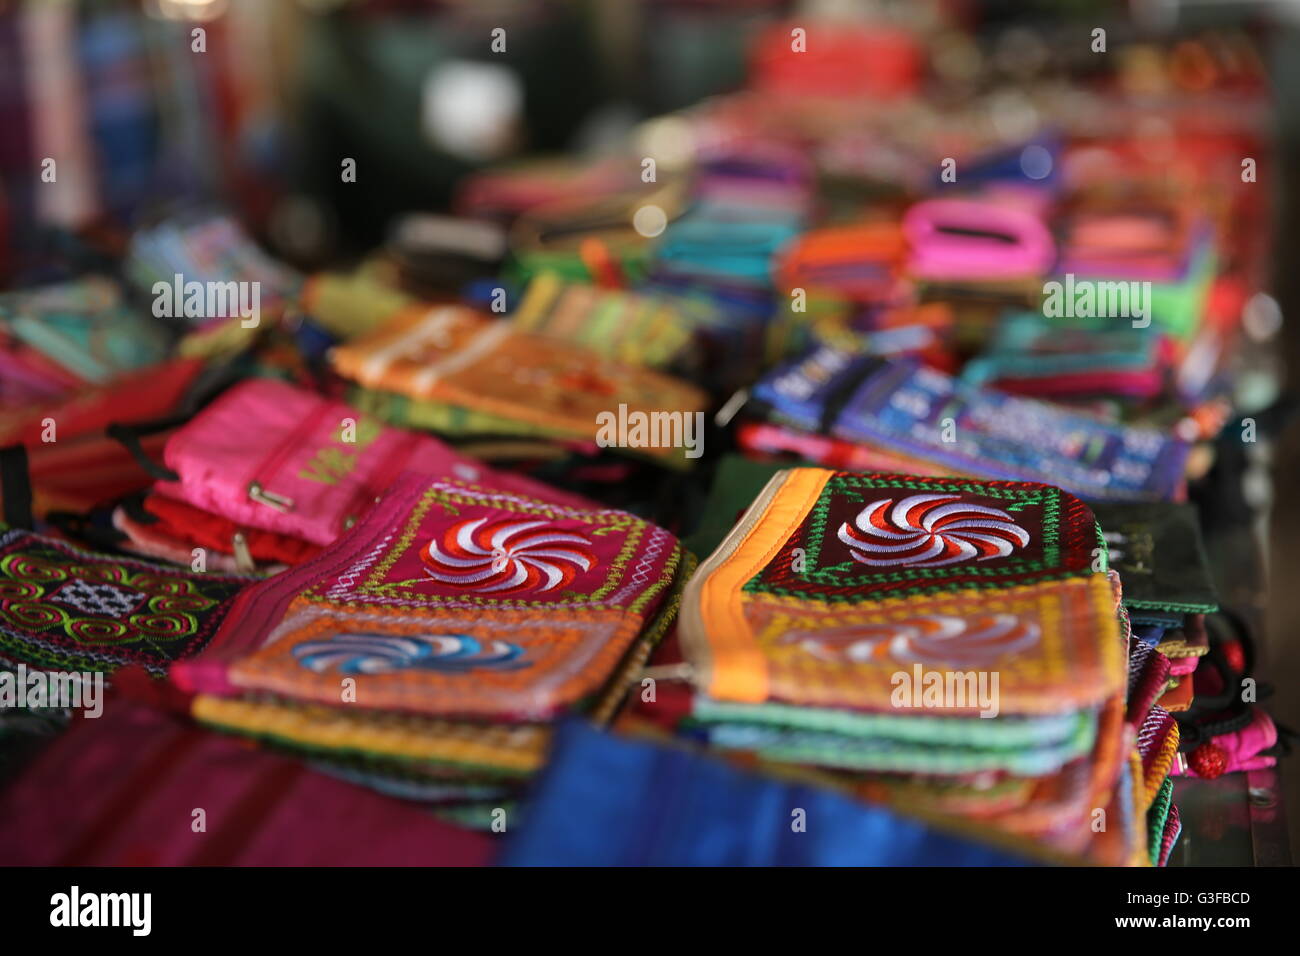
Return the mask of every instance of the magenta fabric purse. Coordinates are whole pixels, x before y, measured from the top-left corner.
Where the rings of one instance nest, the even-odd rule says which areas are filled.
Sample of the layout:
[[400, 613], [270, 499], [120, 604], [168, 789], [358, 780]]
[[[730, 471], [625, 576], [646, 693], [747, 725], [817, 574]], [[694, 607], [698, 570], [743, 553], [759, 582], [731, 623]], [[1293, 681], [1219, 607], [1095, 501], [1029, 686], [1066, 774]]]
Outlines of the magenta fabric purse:
[[902, 227], [911, 248], [908, 270], [916, 278], [941, 280], [1010, 280], [1045, 274], [1055, 261], [1055, 246], [1047, 226], [1034, 214], [1022, 209], [975, 200], [925, 200], [912, 206], [903, 218]]
[[1198, 773], [1195, 751], [1190, 759], [1185, 755], [1171, 769], [1171, 774], [1191, 776], [1217, 776], [1222, 773], [1266, 769], [1276, 765], [1277, 757], [1264, 752], [1274, 747], [1278, 741], [1278, 730], [1270, 715], [1260, 707], [1253, 707], [1249, 724], [1240, 729], [1209, 738], [1208, 745], [1221, 751], [1221, 760], [1210, 761], [1217, 771], [1209, 774]]
[[[99, 719], [81, 719], [43, 750], [0, 794], [0, 865], [163, 866], [193, 865], [334, 866], [484, 865], [495, 851], [492, 838], [438, 821], [424, 809], [312, 771], [296, 760], [249, 747], [245, 742], [204, 729], [120, 697], [110, 697]], [[203, 810], [203, 829], [196, 827], [196, 810]]]
[[435, 438], [392, 428], [349, 406], [274, 380], [259, 379], [243, 382], [229, 389], [172, 436], [164, 449], [164, 461], [178, 479], [158, 482], [154, 490], [241, 524], [327, 546], [365, 514], [401, 472], [408, 471], [471, 482], [489, 481], [494, 486], [573, 505], [583, 500], [519, 476], [500, 473], [458, 454]]

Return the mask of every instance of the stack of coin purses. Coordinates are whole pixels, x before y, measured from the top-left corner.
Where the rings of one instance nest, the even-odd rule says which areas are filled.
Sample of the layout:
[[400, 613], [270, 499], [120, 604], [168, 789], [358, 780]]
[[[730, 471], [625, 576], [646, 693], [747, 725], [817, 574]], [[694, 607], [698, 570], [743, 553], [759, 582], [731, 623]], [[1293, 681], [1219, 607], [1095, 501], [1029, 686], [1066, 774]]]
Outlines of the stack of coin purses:
[[1112, 424], [1061, 409], [1054, 405], [966, 385], [913, 359], [890, 361], [820, 346], [803, 359], [775, 370], [755, 386], [753, 409], [768, 420], [740, 429], [739, 442], [752, 451], [793, 453], [816, 462], [864, 470], [894, 468], [921, 474], [958, 474], [1005, 479], [1049, 481], [1091, 500], [1169, 500], [1180, 496], [1188, 445], [1166, 432]]
[[645, 285], [629, 290], [566, 281], [554, 272], [543, 272], [529, 284], [518, 307], [511, 314], [511, 319], [521, 331], [568, 341], [613, 360], [657, 369], [714, 390], [758, 372], [764, 356], [764, 323], [724, 303], [700, 294], [683, 294], [667, 286]]
[[[509, 322], [498, 322], [463, 306], [412, 308], [395, 317], [376, 332], [331, 350], [334, 369], [374, 394], [363, 402], [366, 408], [391, 420], [452, 434], [525, 435], [593, 445], [598, 440], [602, 413], [619, 414], [622, 405], [627, 413], [691, 415], [708, 407], [707, 395], [697, 388], [647, 368], [616, 362], [570, 343], [521, 331]], [[646, 446], [627, 450], [666, 465], [682, 468], [690, 463], [680, 447]]]
[[[176, 684], [195, 693], [193, 715], [202, 722], [310, 753], [352, 779], [431, 803], [505, 799], [542, 763], [553, 717], [575, 707], [607, 720], [629, 679], [634, 676], [676, 612], [678, 587], [690, 570], [672, 534], [622, 511], [580, 508], [519, 494], [491, 484], [406, 473], [351, 531], [319, 556], [247, 590], [203, 656], [171, 672]], [[486, 812], [465, 822], [488, 825]]]
[[510, 230], [511, 276], [525, 281], [545, 272], [555, 272], [569, 279], [592, 280], [604, 284], [621, 284], [626, 278], [637, 279], [645, 274], [654, 242], [635, 227], [637, 210], [646, 205], [658, 207], [669, 221], [679, 216], [684, 184], [670, 180], [602, 197], [579, 195], [530, 208], [514, 222]]
[[1125, 605], [1134, 623], [1134, 684], [1141, 684], [1150, 710], [1136, 724], [1146, 777], [1153, 861], [1165, 863], [1176, 841], [1180, 827], [1176, 805], [1172, 804], [1173, 776], [1187, 775], [1212, 779], [1226, 773], [1272, 767], [1280, 732], [1260, 703], [1268, 688], [1260, 688], [1253, 697], [1243, 694], [1243, 680], [1252, 675], [1254, 663], [1248, 631], [1236, 614], [1218, 608], [1216, 594], [1202, 545], [1197, 512], [1188, 505], [1106, 505], [1096, 509], [1116, 565], [1125, 583]]
[[743, 157], [722, 155], [702, 162], [694, 186], [693, 202], [684, 215], [668, 227], [655, 252], [654, 276], [713, 281], [760, 289], [770, 288], [772, 260], [780, 248], [798, 234], [810, 210], [811, 194], [807, 164], [797, 153], [769, 145]]
[[[523, 476], [495, 472], [475, 460], [461, 456], [435, 438], [394, 429], [344, 404], [275, 380], [249, 380], [230, 388], [169, 437], [163, 449], [164, 467], [154, 466], [159, 477], [142, 501], [117, 507], [113, 525], [125, 535], [131, 550], [191, 566], [201, 551], [203, 566], [216, 570], [278, 570], [315, 556], [363, 515], [397, 475], [406, 470], [478, 480], [489, 477], [496, 486], [533, 494], [543, 487]], [[573, 505], [582, 500], [557, 491], [553, 493]]]
[[1097, 505], [1096, 512], [1112, 556], [1112, 563], [1124, 581], [1124, 604], [1135, 629], [1136, 641], [1156, 647], [1171, 664], [1159, 701], [1163, 708], [1174, 713], [1186, 711], [1192, 704], [1196, 666], [1209, 649], [1204, 616], [1218, 610], [1217, 598], [1205, 554], [1196, 509], [1190, 505], [1165, 503], [1130, 504], [1106, 503]]
[[1126, 621], [1120, 611], [1117, 578], [1106, 571], [1102, 543], [1092, 514], [1082, 502], [1054, 487], [1030, 483], [855, 474], [807, 468], [779, 471], [687, 586], [678, 631], [695, 689], [686, 724], [713, 746], [771, 764], [800, 766], [866, 796], [974, 820], [992, 829], [1034, 838], [1063, 851], [1110, 864], [1145, 860], [1145, 832], [1137, 824], [1134, 738], [1124, 725]]
[[1164, 386], [1165, 373], [1171, 362], [1166, 340], [1148, 330], [1127, 325], [1098, 326], [1095, 320], [1075, 322], [1058, 319], [1046, 319], [1039, 313], [1024, 312], [1004, 317], [987, 348], [963, 367], [961, 377], [964, 382], [1025, 396], [1059, 400], [1085, 399], [1094, 397], [1148, 399], [1158, 395]]
[[[134, 234], [122, 269], [140, 293], [156, 298], [155, 289], [159, 282], [174, 291], [178, 282], [187, 302], [188, 292], [184, 291], [188, 283], [218, 283], [239, 293], [227, 301], [226, 315], [207, 315], [205, 307], [173, 317], [177, 323], [191, 330], [179, 345], [179, 354], [188, 357], [210, 357], [237, 354], [280, 318], [301, 288], [302, 278], [295, 270], [264, 253], [232, 218], [221, 215], [180, 216], [141, 229]], [[256, 325], [237, 313], [241, 296], [250, 294], [256, 288], [259, 313]]]
[[1150, 282], [1150, 321], [1182, 340], [1189, 338], [1197, 329], [1205, 309], [1205, 303], [1216, 269], [1214, 234], [1209, 221], [1193, 202], [1183, 198], [1176, 201], [1145, 193], [1137, 196], [1076, 198], [1061, 218], [1061, 258], [1057, 268], [1060, 280], [1067, 276], [1085, 280]]
[[1000, 196], [977, 195], [965, 198], [924, 200], [910, 207], [902, 219], [902, 228], [910, 249], [905, 274], [917, 281], [925, 298], [980, 301], [1008, 305], [1017, 303], [1038, 304], [1043, 279], [1057, 257], [1053, 238], [1042, 218], [1041, 201], [1026, 197], [1014, 202]]
[[106, 277], [92, 276], [30, 290], [0, 294], [0, 342], [12, 341], [14, 349], [0, 348], [0, 378], [5, 382], [0, 401], [20, 382], [33, 388], [32, 397], [48, 397], [66, 387], [106, 383], [116, 375], [161, 361], [166, 355], [170, 339], [165, 329], [127, 304], [118, 285]]
[[894, 222], [882, 221], [822, 228], [805, 232], [782, 250], [777, 268], [778, 283], [784, 292], [802, 288], [810, 298], [827, 296], [861, 305], [890, 302], [895, 296], [907, 249], [901, 231]]
[[1145, 817], [1148, 860], [1154, 865], [1165, 865], [1181, 831], [1177, 808], [1173, 803], [1173, 783], [1170, 776], [1180, 743], [1180, 729], [1173, 716], [1156, 702], [1169, 675], [1169, 660], [1148, 644], [1133, 640], [1130, 645], [1129, 674], [1129, 689], [1125, 721], [1129, 731], [1136, 736], [1137, 754], [1131, 758], [1132, 776], [1136, 783], [1135, 800], [1138, 819]]
[[681, 367], [699, 326], [710, 321], [710, 316], [699, 305], [690, 312], [665, 298], [567, 281], [554, 272], [543, 272], [530, 282], [518, 307], [510, 318], [521, 331], [572, 342], [611, 359], [652, 368], [689, 370]]

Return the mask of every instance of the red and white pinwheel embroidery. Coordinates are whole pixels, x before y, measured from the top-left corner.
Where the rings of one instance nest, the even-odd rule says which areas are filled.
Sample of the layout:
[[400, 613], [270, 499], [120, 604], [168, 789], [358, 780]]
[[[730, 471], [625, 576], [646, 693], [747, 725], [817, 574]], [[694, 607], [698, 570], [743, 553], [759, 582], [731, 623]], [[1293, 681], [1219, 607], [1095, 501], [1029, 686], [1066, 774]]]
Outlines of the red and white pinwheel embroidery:
[[920, 494], [904, 498], [895, 504], [892, 498], [871, 503], [860, 511], [852, 525], [845, 521], [839, 528], [838, 538], [850, 548], [853, 559], [868, 566], [925, 568], [1010, 556], [1015, 548], [1029, 545], [1030, 535], [1004, 511], [964, 501], [960, 495]]
[[554, 530], [545, 520], [504, 519], [490, 522], [486, 517], [457, 523], [445, 531], [441, 543], [432, 539], [420, 552], [426, 574], [434, 580], [483, 593], [504, 594], [533, 590], [545, 592], [570, 584], [580, 571], [591, 570], [597, 563], [586, 538], [574, 533]]

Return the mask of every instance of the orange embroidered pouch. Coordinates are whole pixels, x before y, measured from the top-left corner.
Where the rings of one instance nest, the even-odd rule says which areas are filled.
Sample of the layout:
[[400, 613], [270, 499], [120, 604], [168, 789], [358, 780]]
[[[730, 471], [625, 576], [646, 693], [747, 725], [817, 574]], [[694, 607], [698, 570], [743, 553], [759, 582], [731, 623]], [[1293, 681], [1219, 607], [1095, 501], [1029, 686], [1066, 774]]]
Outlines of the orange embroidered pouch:
[[701, 390], [655, 371], [608, 360], [578, 345], [517, 330], [511, 323], [496, 322], [462, 306], [408, 309], [372, 335], [335, 348], [330, 355], [336, 371], [366, 387], [401, 393], [413, 398], [443, 402], [539, 426], [603, 445], [626, 447], [668, 460], [681, 460], [683, 442], [675, 440], [703, 414], [709, 400]]
[[187, 689], [228, 696], [257, 691], [337, 706], [345, 678], [355, 681], [355, 702], [366, 710], [395, 710], [451, 717], [541, 719], [598, 693], [658, 612], [677, 575], [682, 553], [671, 533], [622, 511], [575, 508], [481, 485], [408, 473], [354, 530], [318, 557], [253, 587], [205, 655], [172, 674]]
[[781, 701], [800, 705], [889, 711], [895, 705], [896, 674], [922, 670], [998, 672], [1003, 713], [1057, 714], [1096, 706], [1123, 687], [1125, 679], [1114, 592], [1104, 571], [1104, 554], [1090, 510], [1067, 492], [1035, 483], [855, 474], [808, 468], [783, 471], [774, 477], [723, 544], [704, 563], [684, 594], [681, 627], [683, 646], [704, 692], [715, 700], [750, 703]]

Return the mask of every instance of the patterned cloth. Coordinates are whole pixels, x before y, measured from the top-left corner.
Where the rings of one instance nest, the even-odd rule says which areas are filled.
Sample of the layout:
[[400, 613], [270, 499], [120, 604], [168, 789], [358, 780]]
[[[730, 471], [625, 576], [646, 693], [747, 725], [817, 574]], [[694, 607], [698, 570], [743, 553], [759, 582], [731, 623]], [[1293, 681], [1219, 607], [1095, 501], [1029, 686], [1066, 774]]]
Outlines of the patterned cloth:
[[172, 662], [197, 654], [208, 644], [226, 617], [234, 598], [253, 578], [189, 572], [133, 560], [85, 552], [40, 535], [13, 529], [0, 536], [0, 660], [11, 664], [24, 663], [32, 667], [78, 671], [111, 671], [126, 665], [138, 665], [160, 676]]
[[[160, 711], [114, 698], [99, 719], [77, 721], [0, 794], [0, 840], [7, 865], [47, 866], [420, 865], [485, 865], [494, 850], [489, 839], [435, 821], [421, 809], [314, 772], [301, 763], [196, 727]], [[196, 807], [203, 809], [203, 828], [194, 827]]]
[[551, 733], [550, 720], [563, 710], [582, 709], [597, 721], [607, 721], [677, 612], [681, 586], [694, 567], [670, 533], [622, 511], [580, 509], [464, 482], [407, 473], [352, 531], [320, 556], [249, 589], [206, 653], [171, 672], [179, 685], [197, 691], [192, 712], [202, 722], [333, 761], [383, 760], [420, 775], [436, 768], [471, 781], [493, 773], [518, 778], [540, 768]]
[[[1098, 808], [1128, 820], [1136, 819], [1135, 789], [1126, 770], [1132, 739], [1124, 724], [1124, 651], [1128, 628], [1092, 513], [1078, 499], [1058, 489], [1036, 484], [839, 473], [806, 467], [777, 473], [687, 587], [679, 631], [696, 690], [685, 722], [715, 747], [767, 763], [856, 776], [837, 781], [867, 797], [969, 817], [1007, 832], [1035, 836], [1060, 850], [1114, 863], [1133, 860], [1139, 834], [1137, 826], [1092, 830], [1088, 815]], [[986, 797], [971, 782], [1012, 782]], [[986, 700], [976, 681], [997, 678], [998, 685]]]
[[1165, 432], [1114, 425], [1051, 405], [966, 385], [911, 358], [893, 362], [823, 346], [765, 376], [753, 389], [757, 407], [770, 421], [802, 433], [841, 440], [877, 453], [916, 459], [930, 467], [905, 469], [929, 474], [932, 470], [1002, 479], [1050, 482], [1088, 499], [1126, 501], [1171, 500], [1181, 493], [1183, 468], [1190, 446]]
[[[706, 408], [707, 397], [698, 389], [648, 369], [617, 363], [566, 342], [522, 332], [507, 323], [496, 323], [468, 308], [447, 306], [430, 310], [420, 307], [400, 313], [377, 332], [338, 347], [330, 353], [337, 372], [363, 386], [404, 395], [427, 402], [450, 405], [522, 423], [533, 434], [538, 426], [551, 433], [594, 443], [598, 438], [601, 415], [624, 411], [647, 417], [655, 413], [689, 417]], [[686, 464], [681, 449], [648, 438], [631, 446], [656, 459], [671, 464]]]

